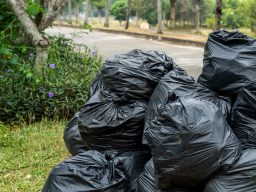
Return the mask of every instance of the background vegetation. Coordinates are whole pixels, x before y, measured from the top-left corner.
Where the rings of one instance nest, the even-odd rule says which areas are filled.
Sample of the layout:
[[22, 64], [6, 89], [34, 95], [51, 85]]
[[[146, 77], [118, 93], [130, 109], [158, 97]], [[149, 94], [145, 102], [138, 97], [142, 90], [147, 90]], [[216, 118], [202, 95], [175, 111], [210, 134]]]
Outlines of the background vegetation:
[[[213, 30], [215, 27], [216, 2], [221, 0], [175, 0], [175, 16], [174, 27], [171, 27], [171, 0], [162, 0], [162, 15], [164, 24], [168, 30], [190, 28], [196, 27], [196, 2], [199, 2], [200, 22], [200, 27]], [[221, 23], [223, 28], [230, 29], [246, 28], [254, 33], [256, 25], [256, 7], [255, 9], [256, 1], [252, 0], [222, 0], [222, 12]], [[158, 14], [157, 9], [157, 0], [132, 0], [131, 8], [130, 19], [136, 21], [147, 21], [153, 28], [157, 23]], [[126, 20], [127, 4], [128, 0], [110, 0], [110, 12], [112, 17], [121, 22]], [[89, 3], [88, 16], [92, 18], [97, 16], [101, 17], [105, 15], [105, 0], [97, 1], [97, 4], [94, 0], [88, 1]], [[78, 1], [80, 9], [78, 10], [81, 14], [80, 19], [83, 19], [82, 13], [86, 11], [86, 1]], [[68, 7], [66, 3], [66, 11], [63, 12], [63, 17], [67, 18], [67, 13], [75, 14], [76, 10], [68, 11]], [[75, 2], [73, 2], [73, 7], [76, 7]]]

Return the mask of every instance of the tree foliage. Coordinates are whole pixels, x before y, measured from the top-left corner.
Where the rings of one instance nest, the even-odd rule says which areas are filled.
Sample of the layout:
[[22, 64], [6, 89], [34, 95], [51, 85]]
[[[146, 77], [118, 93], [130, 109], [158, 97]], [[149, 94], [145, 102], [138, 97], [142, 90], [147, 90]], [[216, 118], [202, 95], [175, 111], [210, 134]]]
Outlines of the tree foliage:
[[92, 4], [93, 5], [99, 10], [102, 10], [105, 6], [105, 0], [90, 0], [90, 1]]
[[113, 3], [110, 9], [110, 12], [115, 18], [116, 19], [121, 23], [121, 22], [126, 20], [126, 16], [127, 2], [126, 0], [116, 0], [118, 1], [114, 2], [114, 5]]

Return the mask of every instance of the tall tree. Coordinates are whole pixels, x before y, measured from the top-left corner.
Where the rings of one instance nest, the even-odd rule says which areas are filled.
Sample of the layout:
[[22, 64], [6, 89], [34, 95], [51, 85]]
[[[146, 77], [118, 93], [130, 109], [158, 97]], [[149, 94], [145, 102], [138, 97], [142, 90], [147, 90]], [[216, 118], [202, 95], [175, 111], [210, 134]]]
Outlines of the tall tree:
[[68, 0], [68, 14], [69, 20], [71, 23], [72, 19], [72, 4], [71, 0]]
[[88, 25], [89, 24], [89, 20], [90, 10], [89, 0], [85, 0], [85, 12], [84, 21], [84, 25]]
[[195, 3], [195, 24], [196, 32], [199, 32], [200, 30], [200, 1], [202, 0], [196, 0]]
[[173, 29], [175, 26], [175, 21], [176, 23], [175, 18], [176, 11], [175, 6], [176, 0], [170, 0], [170, 25]]
[[76, 0], [75, 3], [75, 10], [76, 22], [78, 22], [79, 16], [79, 0]]
[[33, 17], [38, 18], [39, 16], [37, 15], [40, 15], [40, 19], [34, 19], [27, 14], [25, 4], [23, 0], [15, 1], [17, 0], [7, 0], [12, 9], [12, 11], [17, 17], [19, 21], [20, 22], [24, 32], [24, 41], [26, 42], [30, 42], [35, 46], [36, 50], [36, 56], [35, 67], [39, 72], [47, 62], [48, 58], [48, 49], [50, 46], [50, 42], [48, 38], [48, 37], [42, 35], [41, 32], [53, 23], [54, 19], [56, 18], [58, 14], [65, 2], [65, 0], [51, 0], [47, 1], [41, 0], [39, 6], [41, 6], [41, 11], [40, 11]]
[[222, 29], [221, 28], [221, 23], [222, 9], [222, 0], [216, 0], [216, 11], [215, 13], [216, 25], [215, 29], [218, 30]]
[[105, 11], [105, 20], [104, 27], [109, 27], [109, 14], [110, 4], [110, 0], [106, 0]]
[[122, 21], [125, 21], [126, 19], [127, 3], [126, 4], [127, 0], [118, 0], [116, 1], [112, 4], [112, 5], [110, 9], [111, 14], [115, 17], [115, 19], [119, 21], [121, 26]]
[[126, 24], [125, 29], [128, 29], [129, 27], [129, 21], [131, 9], [131, 0], [127, 0], [127, 4], [126, 17]]
[[163, 33], [163, 29], [162, 18], [162, 0], [157, 0], [157, 8], [158, 22], [158, 29], [157, 33], [161, 33], [159, 34]]
[[98, 11], [98, 14], [99, 22], [101, 22], [101, 14], [102, 10], [105, 6], [105, 0], [90, 0], [92, 4], [92, 5], [96, 7]]

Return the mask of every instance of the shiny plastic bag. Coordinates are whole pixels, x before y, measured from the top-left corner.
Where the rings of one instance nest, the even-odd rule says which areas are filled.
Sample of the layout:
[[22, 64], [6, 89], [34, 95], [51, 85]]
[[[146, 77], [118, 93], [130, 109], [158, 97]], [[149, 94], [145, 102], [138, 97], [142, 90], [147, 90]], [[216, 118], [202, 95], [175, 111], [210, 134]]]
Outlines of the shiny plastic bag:
[[42, 192], [76, 192], [80, 191], [87, 192], [127, 192], [129, 189], [129, 182], [128, 178], [125, 174], [121, 169], [117, 167], [120, 162], [119, 161], [115, 162], [113, 158], [113, 154], [102, 154], [96, 151], [88, 151], [64, 161], [55, 167], [50, 173], [42, 190]]
[[[156, 109], [158, 105], [164, 102], [167, 102], [171, 95], [175, 95], [180, 98], [194, 98], [200, 100], [212, 102], [214, 104], [221, 110], [223, 114], [226, 118], [226, 120], [230, 121], [231, 105], [231, 100], [227, 97], [220, 96], [215, 92], [212, 91], [206, 87], [196, 82], [193, 77], [189, 76], [185, 71], [178, 67], [176, 67], [163, 77], [155, 89], [151, 97], [148, 107], [147, 113], [153, 113], [158, 112], [153, 109]], [[154, 117], [158, 114], [148, 114], [146, 118]], [[150, 119], [146, 120], [150, 122]]]
[[256, 148], [256, 82], [254, 82], [244, 87], [238, 95], [232, 110], [232, 122], [231, 126], [234, 132], [235, 133], [242, 144], [244, 149], [251, 148]]
[[226, 172], [218, 175], [212, 178], [206, 186], [204, 191], [207, 192], [255, 192], [256, 190], [256, 149], [250, 149], [243, 151], [241, 156], [240, 158], [229, 171]]
[[125, 97], [129, 99], [144, 99], [148, 100], [153, 92], [155, 87], [159, 81], [168, 71], [172, 70], [175, 64], [172, 59], [162, 52], [154, 51], [148, 51], [134, 50], [125, 54], [117, 55], [114, 57], [105, 61], [102, 72], [103, 82], [103, 86], [116, 94], [121, 97]]
[[237, 31], [228, 32], [224, 30], [214, 32], [209, 35], [208, 40], [205, 47], [204, 58], [204, 64], [202, 74], [198, 77], [198, 82], [214, 91], [224, 95], [232, 96], [236, 96], [242, 87], [256, 79], [256, 43], [255, 39], [247, 36]]
[[142, 143], [142, 136], [144, 125], [144, 121], [145, 113], [147, 105], [144, 101], [139, 101], [127, 100], [119, 97], [115, 94], [107, 90], [99, 90], [89, 99], [80, 112], [78, 126], [83, 140], [86, 145], [91, 149], [101, 151], [109, 150], [113, 149], [124, 152], [131, 151], [135, 151], [139, 150], [143, 148]]
[[203, 187], [199, 187], [191, 188], [187, 189], [179, 187], [173, 187], [170, 189], [162, 190], [157, 187], [156, 179], [155, 174], [153, 161], [151, 158], [150, 162], [149, 160], [145, 166], [145, 170], [138, 176], [137, 181], [137, 192], [198, 192], [202, 191]]
[[79, 129], [78, 128], [78, 122], [79, 112], [77, 112], [72, 118], [65, 128], [63, 137], [66, 147], [70, 153], [74, 156], [82, 153], [87, 151], [88, 149], [88, 148], [82, 140]]
[[[216, 105], [210, 102], [187, 98], [179, 98], [174, 94], [171, 95], [164, 95], [168, 97], [153, 108], [149, 108], [149, 110], [154, 110], [154, 114], [150, 112], [146, 115], [155, 115], [147, 118], [144, 134], [147, 141], [151, 149], [158, 182], [160, 189], [166, 189], [172, 185], [189, 186], [199, 185], [204, 182], [213, 174], [219, 170], [223, 169], [228, 170], [240, 156], [241, 148], [240, 143], [228, 124], [223, 115]], [[149, 101], [154, 103], [154, 100]]]
[[144, 165], [151, 157], [150, 153], [144, 151], [128, 152], [120, 154], [116, 151], [111, 150], [103, 153], [100, 153], [96, 151], [88, 151], [73, 157], [70, 159], [64, 161], [58, 165], [51, 171], [43, 188], [42, 192], [78, 192], [76, 191], [91, 192], [127, 192], [131, 190], [132, 184], [136, 179], [139, 174], [144, 170]]

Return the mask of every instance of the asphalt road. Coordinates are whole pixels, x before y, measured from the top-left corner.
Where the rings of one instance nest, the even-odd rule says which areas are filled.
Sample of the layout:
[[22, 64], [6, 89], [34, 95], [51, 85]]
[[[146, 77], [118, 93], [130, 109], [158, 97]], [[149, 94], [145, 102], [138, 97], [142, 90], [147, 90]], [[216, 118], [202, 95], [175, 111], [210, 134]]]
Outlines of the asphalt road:
[[72, 38], [76, 43], [81, 44], [86, 44], [89, 48], [98, 50], [99, 54], [102, 55], [103, 59], [109, 58], [116, 54], [123, 53], [130, 51], [134, 49], [151, 50], [157, 50], [166, 52], [167, 55], [173, 58], [176, 63], [184, 69], [191, 75], [196, 78], [198, 77], [201, 72], [203, 64], [203, 48], [196, 47], [190, 46], [184, 46], [150, 40], [128, 36], [127, 35], [113, 34], [95, 31], [89, 32], [85, 30], [72, 28], [62, 27], [54, 27], [50, 28], [45, 31], [49, 34], [62, 34], [68, 38]]

